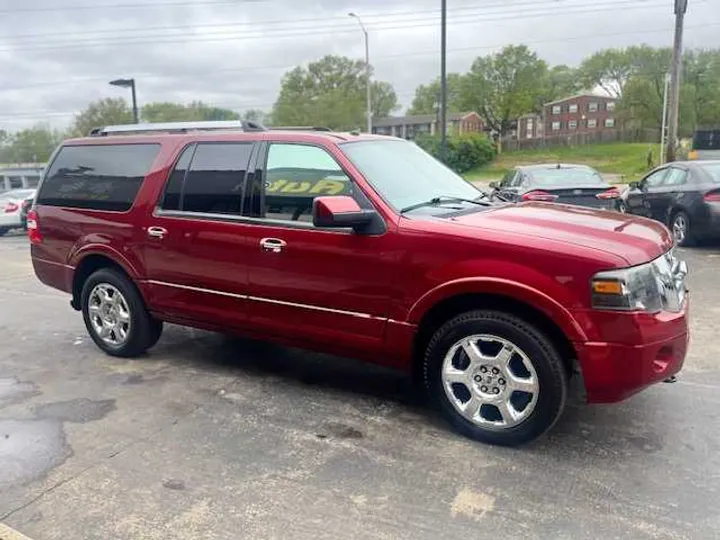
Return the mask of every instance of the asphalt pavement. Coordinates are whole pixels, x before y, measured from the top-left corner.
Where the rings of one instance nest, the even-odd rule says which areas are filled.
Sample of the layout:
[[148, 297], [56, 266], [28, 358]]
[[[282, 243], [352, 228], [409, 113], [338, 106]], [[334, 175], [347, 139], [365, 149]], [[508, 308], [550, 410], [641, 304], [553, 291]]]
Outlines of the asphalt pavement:
[[40, 285], [33, 275], [24, 236], [0, 238], [0, 539], [4, 524], [35, 540], [66, 539], [413, 539], [720, 539], [720, 287], [720, 249], [709, 247], [680, 251], [691, 267], [692, 338], [688, 361], [676, 384], [659, 384], [619, 406], [585, 406], [576, 393], [560, 422], [549, 435], [519, 450], [484, 446], [456, 435], [415, 397], [408, 381], [398, 374], [347, 360], [171, 326], [148, 356], [135, 360], [116, 360], [101, 353], [86, 335], [81, 316], [70, 308], [68, 296]]

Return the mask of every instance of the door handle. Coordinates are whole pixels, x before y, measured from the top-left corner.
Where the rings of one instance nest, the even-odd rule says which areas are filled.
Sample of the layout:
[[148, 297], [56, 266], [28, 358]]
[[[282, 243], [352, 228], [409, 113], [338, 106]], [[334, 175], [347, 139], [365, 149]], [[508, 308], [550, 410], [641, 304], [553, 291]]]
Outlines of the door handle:
[[273, 238], [263, 238], [260, 242], [261, 249], [268, 252], [279, 253], [286, 247], [287, 243], [281, 239]]
[[149, 237], [154, 238], [163, 239], [164, 237], [168, 232], [165, 228], [159, 227], [150, 227], [147, 229], [147, 233]]

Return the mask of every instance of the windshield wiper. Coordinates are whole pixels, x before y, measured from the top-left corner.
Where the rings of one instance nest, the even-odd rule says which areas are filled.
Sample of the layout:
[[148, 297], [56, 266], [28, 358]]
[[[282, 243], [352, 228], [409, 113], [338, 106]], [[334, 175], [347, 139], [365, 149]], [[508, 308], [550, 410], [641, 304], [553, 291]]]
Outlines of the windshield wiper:
[[488, 201], [483, 201], [463, 198], [450, 196], [439, 196], [423, 202], [408, 206], [400, 210], [401, 214], [407, 213], [417, 209], [429, 206], [437, 206], [444, 203], [461, 202], [483, 206], [491, 206], [494, 204]]

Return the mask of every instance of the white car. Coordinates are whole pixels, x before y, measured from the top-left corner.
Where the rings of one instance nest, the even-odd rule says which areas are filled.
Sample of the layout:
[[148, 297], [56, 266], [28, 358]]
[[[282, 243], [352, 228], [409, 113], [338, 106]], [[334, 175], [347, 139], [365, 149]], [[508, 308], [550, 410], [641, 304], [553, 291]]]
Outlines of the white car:
[[23, 227], [22, 216], [22, 207], [24, 201], [34, 196], [36, 190], [32, 189], [18, 189], [0, 193], [0, 236], [2, 236], [12, 229]]

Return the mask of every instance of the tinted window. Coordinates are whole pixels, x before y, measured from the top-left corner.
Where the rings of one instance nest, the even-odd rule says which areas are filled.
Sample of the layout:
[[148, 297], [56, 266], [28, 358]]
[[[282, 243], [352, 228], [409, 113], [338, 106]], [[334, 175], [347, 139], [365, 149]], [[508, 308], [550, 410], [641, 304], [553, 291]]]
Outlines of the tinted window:
[[166, 210], [180, 210], [180, 200], [182, 187], [184, 179], [195, 149], [195, 145], [192, 145], [185, 149], [179, 159], [167, 183], [161, 207]]
[[532, 185], [540, 187], [556, 187], [578, 185], [592, 185], [605, 184], [604, 180], [598, 173], [591, 169], [579, 168], [554, 168], [550, 169], [536, 169], [531, 172], [532, 178]]
[[290, 144], [271, 144], [269, 148], [266, 171], [264, 213], [267, 218], [280, 220], [312, 222], [312, 204], [315, 197], [325, 195], [352, 195], [352, 184], [335, 160], [323, 149], [311, 146]]
[[242, 210], [243, 193], [247, 169], [252, 149], [252, 143], [225, 143], [219, 144], [207, 143], [198, 145], [184, 184], [181, 208], [184, 211], [210, 213], [233, 214], [240, 214]]
[[115, 145], [69, 146], [63, 147], [52, 164], [42, 185], [38, 198], [38, 204], [116, 211], [126, 211], [131, 207], [143, 181], [160, 149], [160, 144], [144, 144], [142, 145]]
[[699, 130], [694, 133], [693, 140], [693, 150], [720, 150], [720, 129], [716, 129], [714, 130]]

